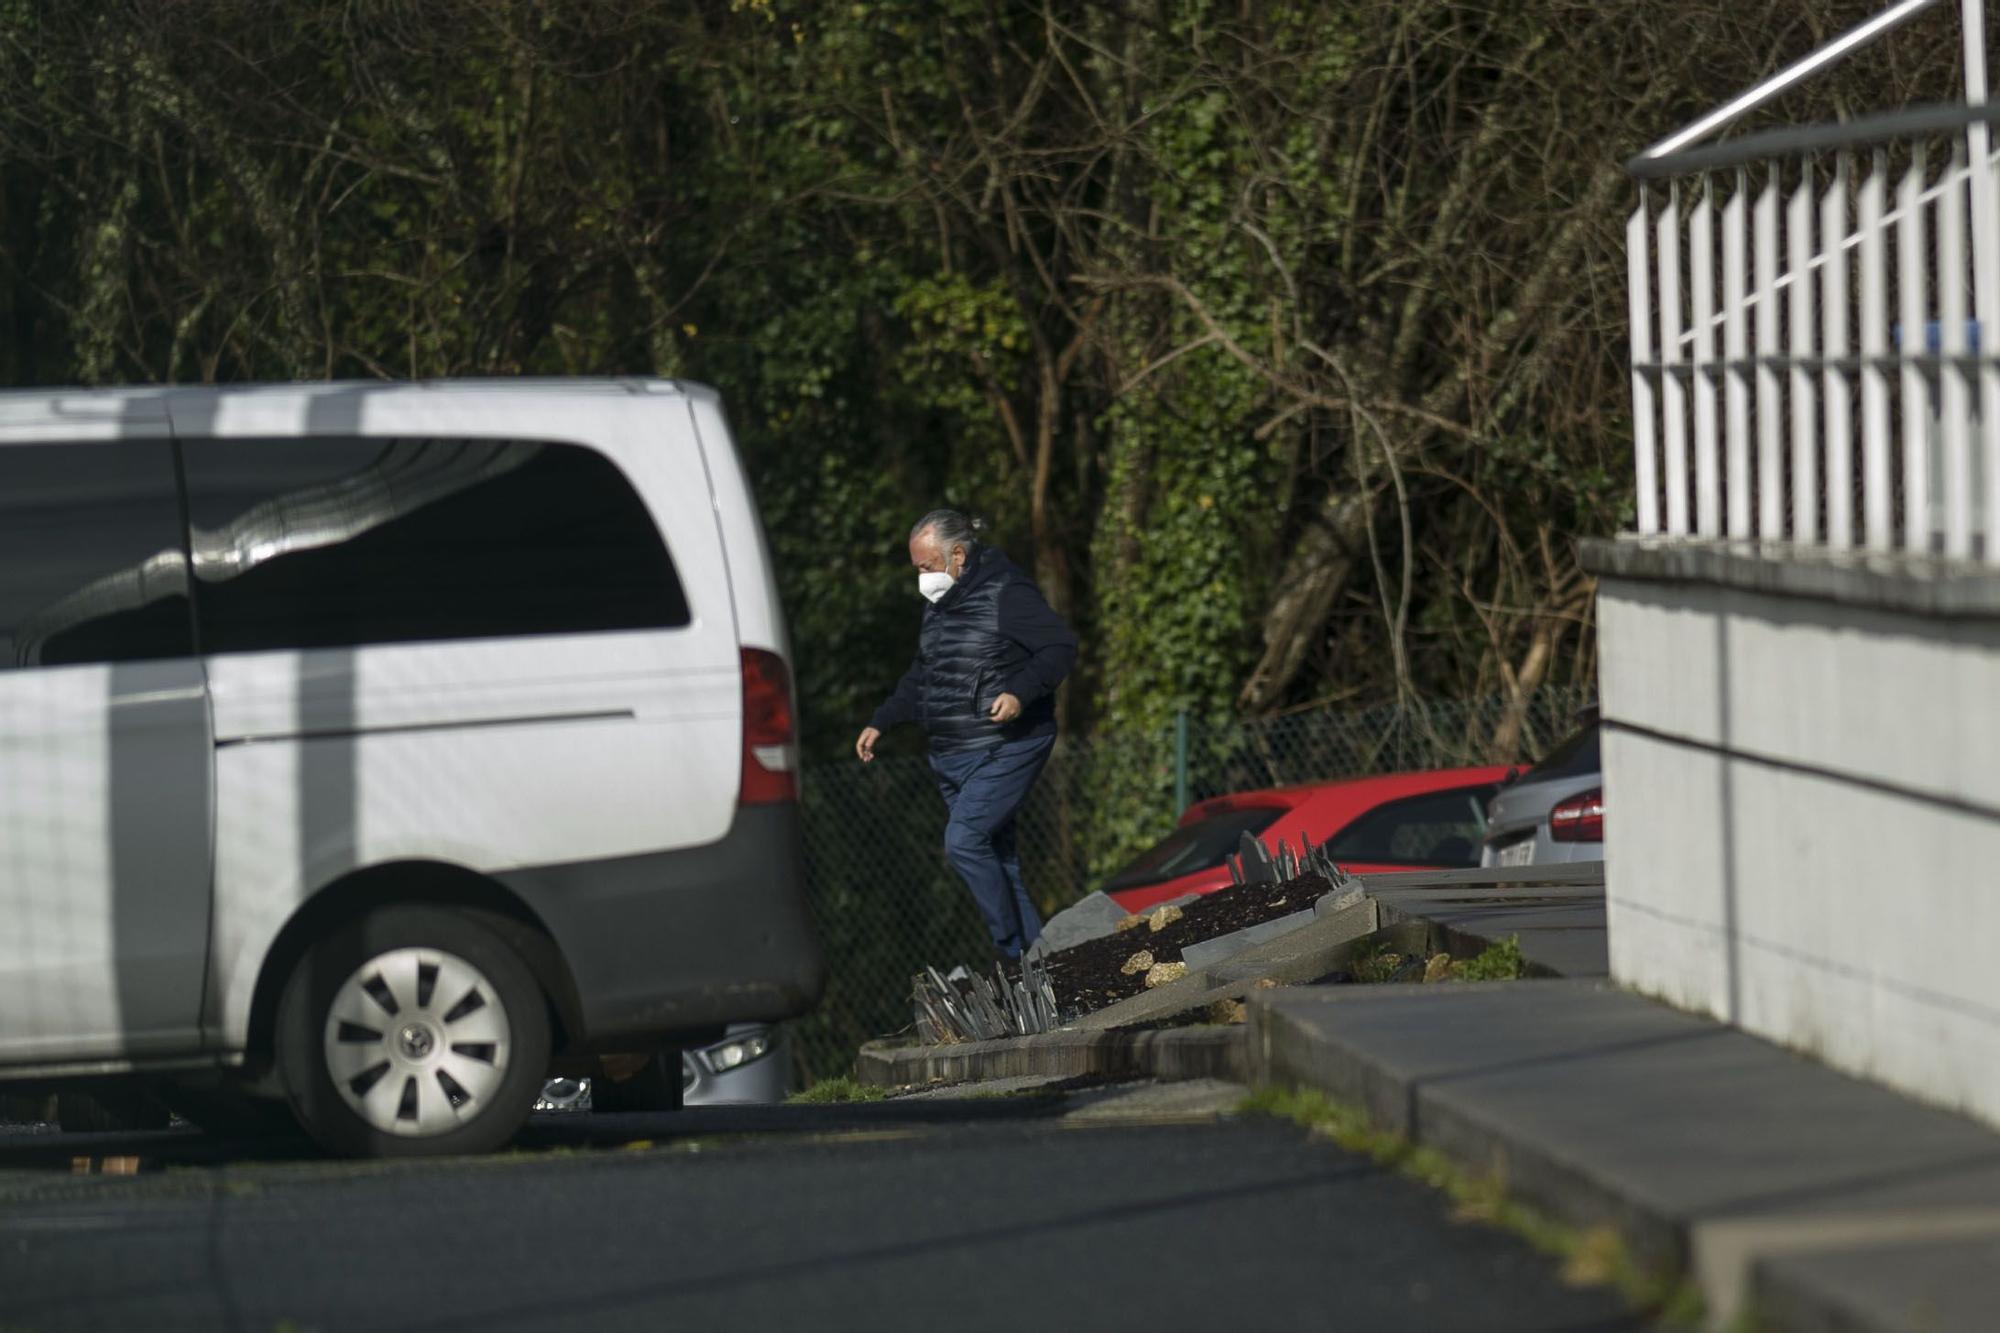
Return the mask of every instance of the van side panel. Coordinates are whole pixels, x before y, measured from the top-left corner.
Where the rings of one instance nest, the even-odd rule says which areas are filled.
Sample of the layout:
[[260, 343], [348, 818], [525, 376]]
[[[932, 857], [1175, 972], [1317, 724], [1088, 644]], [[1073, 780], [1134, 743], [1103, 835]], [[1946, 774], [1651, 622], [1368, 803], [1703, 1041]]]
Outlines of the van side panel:
[[146, 395], [10, 394], [0, 406], [0, 1065], [185, 1054], [197, 1048], [209, 944], [211, 765], [213, 751], [201, 663], [194, 654], [169, 428], [164, 410]]
[[[257, 974], [276, 934], [309, 896], [352, 870], [393, 860], [445, 861], [490, 874], [677, 854], [723, 841], [733, 824], [741, 754], [741, 669], [727, 574], [699, 452], [682, 399], [644, 394], [437, 391], [415, 386], [333, 387], [175, 399], [173, 417], [194, 477], [202, 440], [250, 441], [282, 451], [287, 437], [539, 441], [585, 445], [612, 459], [633, 485], [665, 540], [686, 596], [690, 623], [678, 628], [212, 653], [206, 658], [215, 710], [217, 807], [216, 934], [208, 1013], [225, 1049], [245, 1043]], [[552, 924], [587, 919], [588, 876], [568, 876], [547, 906]], [[568, 923], [555, 932], [579, 982], [587, 987], [597, 965]], [[594, 900], [607, 911], [640, 910], [614, 893]], [[642, 943], [624, 924], [605, 921], [628, 948]], [[675, 884], [654, 880], [655, 894], [679, 897]]]

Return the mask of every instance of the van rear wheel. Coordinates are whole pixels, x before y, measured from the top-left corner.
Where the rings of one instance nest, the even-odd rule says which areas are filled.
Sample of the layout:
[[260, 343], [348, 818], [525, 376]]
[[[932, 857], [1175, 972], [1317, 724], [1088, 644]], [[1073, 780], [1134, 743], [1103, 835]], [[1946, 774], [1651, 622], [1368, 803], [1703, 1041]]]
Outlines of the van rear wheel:
[[474, 914], [429, 907], [401, 906], [374, 910], [312, 947], [294, 972], [279, 1003], [277, 1058], [293, 1109], [314, 1139], [330, 1152], [350, 1156], [415, 1156], [488, 1152], [509, 1140], [524, 1123], [546, 1075], [552, 1042], [546, 999], [526, 964], [496, 931]]

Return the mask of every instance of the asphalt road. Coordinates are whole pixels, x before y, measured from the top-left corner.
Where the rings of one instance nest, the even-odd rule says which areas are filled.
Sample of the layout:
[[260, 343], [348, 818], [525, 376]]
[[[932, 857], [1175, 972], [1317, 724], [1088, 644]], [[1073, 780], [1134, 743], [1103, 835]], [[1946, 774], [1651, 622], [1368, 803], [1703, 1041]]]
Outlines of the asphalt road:
[[[0, 1331], [75, 1329], [331, 1330], [666, 1329], [1269, 1329], [1592, 1330], [1638, 1327], [1609, 1290], [1564, 1287], [1553, 1263], [1502, 1231], [1453, 1221], [1445, 1198], [1276, 1120], [1209, 1115], [1231, 1096], [1183, 1089], [681, 1112], [678, 1116], [540, 1116], [518, 1150], [484, 1159], [365, 1165], [317, 1160], [303, 1145], [222, 1143], [185, 1130], [123, 1139], [0, 1132]], [[138, 1167], [133, 1177], [75, 1173]]]

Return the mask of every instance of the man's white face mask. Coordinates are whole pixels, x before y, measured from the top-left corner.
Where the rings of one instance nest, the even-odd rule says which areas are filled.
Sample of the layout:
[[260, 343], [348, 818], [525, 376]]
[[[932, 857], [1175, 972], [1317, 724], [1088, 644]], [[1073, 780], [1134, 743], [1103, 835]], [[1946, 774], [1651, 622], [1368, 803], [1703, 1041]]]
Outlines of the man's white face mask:
[[956, 576], [950, 572], [954, 554], [958, 555], [962, 570], [966, 557], [959, 547], [945, 551], [945, 569], [941, 571], [920, 571], [918, 579], [919, 592], [929, 601], [936, 604], [955, 585]]

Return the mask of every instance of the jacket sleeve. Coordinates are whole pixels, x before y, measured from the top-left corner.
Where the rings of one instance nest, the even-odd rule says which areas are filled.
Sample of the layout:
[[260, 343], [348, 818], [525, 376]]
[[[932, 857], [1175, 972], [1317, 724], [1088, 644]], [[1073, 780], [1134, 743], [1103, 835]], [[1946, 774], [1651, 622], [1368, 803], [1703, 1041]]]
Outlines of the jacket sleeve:
[[920, 659], [913, 659], [912, 663], [888, 698], [877, 708], [868, 725], [884, 733], [897, 724], [917, 720], [922, 667]]
[[1005, 682], [1004, 690], [1015, 695], [1024, 707], [1052, 694], [1073, 667], [1077, 653], [1077, 640], [1072, 630], [1048, 604], [1035, 586], [1021, 581], [1004, 589], [999, 606], [999, 631], [1026, 650], [1029, 657]]

